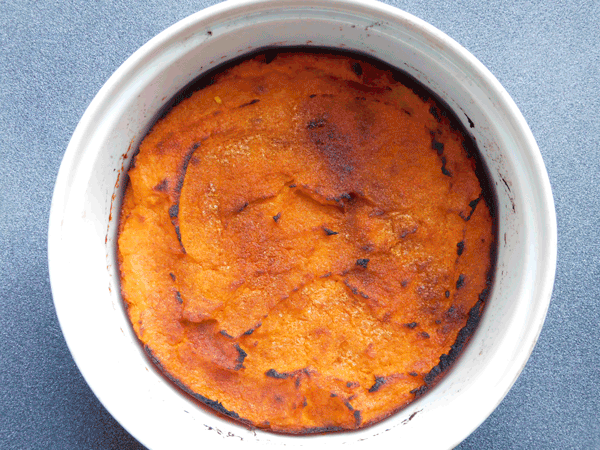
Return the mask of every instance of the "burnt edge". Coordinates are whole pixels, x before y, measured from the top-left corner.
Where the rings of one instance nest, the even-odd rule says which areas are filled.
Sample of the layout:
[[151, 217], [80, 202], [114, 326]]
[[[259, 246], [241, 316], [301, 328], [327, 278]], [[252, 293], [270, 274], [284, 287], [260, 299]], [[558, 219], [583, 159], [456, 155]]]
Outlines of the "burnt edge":
[[163, 366], [158, 358], [154, 354], [151, 348], [147, 344], [143, 344], [143, 348], [150, 361], [159, 369], [162, 374], [172, 382], [180, 389], [216, 412], [224, 416], [235, 420], [251, 428], [252, 428], [251, 422], [239, 416], [236, 412], [228, 410], [219, 402], [208, 398], [194, 392], [178, 379], [169, 373]]
[[480, 321], [485, 305], [490, 294], [494, 276], [495, 268], [495, 264], [488, 272], [486, 282], [486, 286], [478, 296], [478, 301], [469, 311], [466, 324], [459, 332], [456, 340], [447, 354], [441, 354], [439, 363], [431, 369], [432, 370], [423, 377], [425, 384], [411, 391], [417, 399], [435, 386], [442, 377], [451, 367], [459, 357], [471, 338]]
[[[210, 409], [219, 416], [236, 421], [236, 423], [240, 424], [246, 427], [250, 430], [263, 429], [275, 434], [288, 435], [295, 435], [322, 434], [336, 432], [351, 432], [356, 430], [342, 427], [343, 426], [328, 426], [307, 428], [300, 431], [283, 431], [266, 427], [255, 426], [251, 421], [240, 416], [235, 411], [231, 411], [225, 408], [219, 401], [211, 399], [193, 391], [177, 378], [170, 374], [163, 366], [160, 361], [154, 354], [152, 350], [148, 345], [143, 343], [138, 339], [146, 355], [150, 361], [160, 372], [165, 377], [175, 385], [179, 389]], [[355, 411], [354, 416], [356, 421], [357, 414]], [[358, 414], [360, 417], [360, 410]]]

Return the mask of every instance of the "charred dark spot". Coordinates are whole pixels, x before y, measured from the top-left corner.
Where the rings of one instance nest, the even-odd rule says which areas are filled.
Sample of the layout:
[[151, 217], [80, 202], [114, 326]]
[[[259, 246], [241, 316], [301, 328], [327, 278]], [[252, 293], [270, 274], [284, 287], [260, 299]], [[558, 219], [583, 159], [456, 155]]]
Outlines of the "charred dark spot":
[[440, 157], [443, 153], [444, 149], [444, 144], [435, 140], [435, 138], [433, 138], [432, 141], [432, 149], [435, 150]]
[[306, 407], [307, 405], [307, 400], [305, 396], [303, 399], [303, 407]]
[[365, 101], [367, 100], [366, 97], [360, 96], [359, 97], [355, 97], [355, 100], [360, 101]]
[[416, 225], [411, 229], [407, 230], [403, 230], [400, 235], [401, 238], [403, 239], [407, 237], [408, 235], [416, 233], [418, 229], [418, 226]]
[[258, 328], [263, 324], [260, 321], [254, 328], [250, 329], [243, 333], [243, 335], [250, 335]]
[[418, 373], [413, 371], [408, 373], [410, 374], [408, 375], [415, 377], [419, 376], [418, 375]]
[[239, 208], [238, 206], [237, 212], [240, 213], [250, 204], [248, 202], [244, 202]]
[[307, 129], [311, 130], [313, 129], [320, 128], [324, 127], [327, 123], [326, 119], [322, 118], [317, 118], [312, 120], [307, 123]]
[[355, 382], [350, 382], [349, 380], [346, 384], [347, 388], [351, 388], [352, 389], [358, 387], [359, 387], [359, 383]]
[[174, 273], [170, 272], [169, 274], [172, 280], [175, 281], [176, 279], [176, 277]]
[[249, 106], [257, 103], [261, 100], [257, 99], [254, 99], [249, 102], [243, 104], [238, 107], [241, 108]]
[[265, 375], [272, 378], [281, 379], [285, 379], [289, 377], [291, 375], [288, 373], [280, 373], [278, 372], [274, 369], [269, 369], [266, 373], [265, 371]]
[[474, 210], [478, 204], [481, 199], [480, 197], [476, 199], [471, 201], [469, 204], [470, 207]]
[[369, 388], [368, 392], [374, 392], [378, 391], [381, 387], [383, 385], [386, 383], [386, 378], [384, 377], [377, 377], [376, 375], [375, 379], [375, 383]]
[[180, 230], [179, 225], [175, 225], [175, 230], [177, 238], [181, 245], [182, 253], [186, 254], [186, 251], [183, 245], [182, 238]]
[[434, 366], [431, 370], [424, 378], [425, 383], [429, 385], [430, 384], [434, 381], [434, 379], [442, 373], [442, 369], [439, 363], [438, 365]]
[[180, 292], [178, 291], [176, 291], [176, 296], [175, 294], [176, 300], [177, 300], [179, 304], [183, 304], [183, 300]]
[[328, 228], [324, 227], [323, 228], [323, 229], [328, 236], [335, 235], [339, 234], [339, 233]]
[[269, 64], [274, 61], [275, 57], [276, 58], [278, 53], [277, 50], [273, 49], [269, 49], [264, 52], [264, 58], [263, 60], [265, 64]]
[[318, 95], [316, 94], [312, 94], [308, 97], [310, 98], [314, 98]]
[[354, 410], [353, 414], [354, 416], [356, 426], [360, 425], [362, 420], [361, 411], [359, 410]]
[[457, 243], [457, 252], [458, 256], [462, 255], [463, 251], [464, 251], [465, 245], [464, 241], [461, 241]]
[[282, 213], [280, 212], [278, 213], [274, 216], [273, 215], [273, 219], [275, 222], [279, 222], [278, 221], [280, 218]]
[[338, 396], [337, 395], [336, 393], [330, 393], [330, 397], [334, 398]]
[[238, 352], [238, 357], [236, 361], [236, 362], [237, 363], [233, 370], [239, 370], [244, 367], [243, 364], [244, 361], [247, 356], [247, 353], [237, 344], [235, 344], [235, 347]]
[[358, 295], [359, 292], [357, 288], [349, 284], [347, 280], [344, 280], [344, 284], [349, 288], [353, 295]]
[[405, 280], [401, 281], [401, 287], [406, 287], [408, 284], [408, 280]]
[[478, 198], [469, 202], [469, 206], [471, 209], [471, 210], [468, 216], [466, 218], [462, 213], [461, 211], [460, 216], [466, 221], [470, 220], [470, 219], [476, 208], [478, 204], [481, 199], [481, 197], [478, 197]]
[[426, 385], [424, 385], [420, 387], [412, 390], [409, 392], [415, 395], [415, 398], [418, 398], [427, 392], [428, 388], [428, 386]]
[[423, 331], [420, 334], [420, 336], [427, 339], [431, 337], [430, 336], [427, 332]]
[[434, 366], [430, 372], [424, 377], [424, 380], [426, 384], [431, 384], [436, 377], [442, 373], [442, 370], [439, 364], [435, 366]]
[[152, 188], [156, 191], [162, 192], [166, 192], [168, 189], [168, 179], [163, 179], [160, 183], [153, 187], [155, 188]]
[[[484, 302], [487, 297], [489, 294], [490, 289], [490, 285], [487, 286], [487, 287], [482, 290], [482, 291], [479, 295], [479, 301]], [[488, 281], [489, 283], [489, 280]]]
[[443, 174], [443, 175], [450, 176], [451, 178], [452, 174], [446, 167], [447, 161], [446, 157], [441, 156], [442, 165], [441, 170]]
[[480, 318], [484, 300], [481, 299], [487, 297], [487, 293], [482, 292], [478, 301], [470, 310], [468, 316], [467, 320], [467, 324], [460, 330], [459, 334], [455, 343], [452, 347], [450, 352], [450, 356], [452, 356], [453, 351], [458, 354], [458, 353], [463, 347], [466, 342], [471, 335], [478, 323]]
[[446, 290], [445, 293], [445, 297], [448, 298], [450, 297], [450, 291]]
[[347, 200], [349, 201], [354, 200], [357, 196], [356, 194], [352, 193], [343, 193], [333, 199], [338, 202], [343, 200]]
[[449, 356], [444, 353], [440, 356], [440, 364], [439, 362], [440, 369], [443, 373], [452, 363], [452, 359]]
[[290, 187], [288, 188], [294, 188], [298, 185], [294, 184], [292, 184], [288, 186]]
[[181, 192], [189, 163], [196, 150], [200, 147], [201, 143], [198, 142], [193, 144], [184, 157], [182, 164], [178, 172], [177, 181], [175, 188], [175, 195], [176, 199], [173, 205], [169, 209], [169, 213], [172, 225], [173, 225], [183, 253], [187, 253], [183, 244], [181, 234], [180, 232], [178, 215], [179, 211], [179, 203]]
[[465, 280], [465, 276], [464, 274], [460, 274], [458, 279], [456, 283], [456, 288], [459, 289], [464, 285]]
[[363, 259], [359, 259], [356, 261], [356, 265], [360, 266], [366, 269], [368, 264], [370, 260], [371, 259], [365, 258], [361, 258]]
[[409, 323], [405, 324], [406, 327], [410, 329], [413, 329], [417, 327], [418, 325], [418, 323], [414, 322]]
[[359, 77], [361, 77], [363, 73], [363, 70], [361, 64], [357, 62], [353, 62], [351, 66], [352, 71]]
[[436, 107], [432, 105], [429, 110], [430, 114], [437, 120], [435, 121], [441, 122], [441, 118]]
[[233, 339], [233, 336], [229, 335], [225, 330], [220, 330], [220, 334], [221, 334], [226, 337], [232, 339]]

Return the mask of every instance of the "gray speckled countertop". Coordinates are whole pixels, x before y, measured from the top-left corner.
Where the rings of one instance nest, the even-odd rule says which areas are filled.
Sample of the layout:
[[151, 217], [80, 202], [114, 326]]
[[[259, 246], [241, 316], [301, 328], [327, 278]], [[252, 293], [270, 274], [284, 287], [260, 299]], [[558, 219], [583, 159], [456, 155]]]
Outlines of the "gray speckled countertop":
[[[82, 378], [67, 348], [54, 311], [47, 266], [47, 226], [53, 187], [66, 146], [83, 112], [108, 77], [141, 45], [170, 25], [216, 1], [166, 0], [131, 1], [113, 0], [90, 2], [79, 0], [0, 0], [0, 373], [0, 449], [143, 449], [104, 409]], [[541, 150], [555, 195], [558, 223], [558, 267], [553, 297], [539, 341], [520, 378], [492, 415], [457, 448], [466, 449], [600, 449], [600, 87], [600, 3], [596, 0], [547, 1], [537, 0], [407, 0], [389, 2], [438, 27], [472, 52], [501, 82], [526, 117]]]

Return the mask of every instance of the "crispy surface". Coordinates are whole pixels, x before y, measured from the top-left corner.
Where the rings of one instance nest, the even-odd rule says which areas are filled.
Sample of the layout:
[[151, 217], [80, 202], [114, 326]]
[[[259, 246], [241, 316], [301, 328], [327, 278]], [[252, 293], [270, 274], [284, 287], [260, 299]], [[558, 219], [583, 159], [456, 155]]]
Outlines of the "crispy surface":
[[425, 101], [389, 74], [364, 61], [339, 55], [281, 53], [272, 61], [257, 56], [219, 75], [215, 82], [180, 103], [153, 127], [139, 148], [122, 208], [119, 247], [122, 292], [134, 330], [145, 347], [166, 374], [205, 403], [248, 424], [275, 431], [297, 433], [357, 428], [376, 422], [411, 402], [446, 364], [461, 329], [466, 326], [470, 309], [480, 307], [479, 294], [488, 290], [494, 242], [493, 221], [471, 158], [464, 151], [462, 138], [431, 99]]

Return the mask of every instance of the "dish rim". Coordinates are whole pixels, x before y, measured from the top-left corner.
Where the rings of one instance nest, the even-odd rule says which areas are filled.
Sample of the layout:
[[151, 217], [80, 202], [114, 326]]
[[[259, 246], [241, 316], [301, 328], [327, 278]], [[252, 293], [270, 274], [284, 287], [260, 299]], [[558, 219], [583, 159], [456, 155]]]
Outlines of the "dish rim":
[[[64, 294], [65, 275], [57, 264], [60, 259], [63, 212], [66, 207], [66, 198], [85, 147], [84, 143], [107, 107], [115, 93], [122, 87], [123, 78], [139, 69], [155, 51], [203, 21], [217, 20], [219, 16], [256, 5], [263, 6], [271, 4], [297, 4], [295, 0], [280, 0], [276, 2], [269, 0], [232, 0], [206, 8], [183, 19], [157, 35], [140, 48], [119, 67], [100, 90], [90, 104], [79, 122], [63, 158], [55, 186], [51, 207], [48, 234], [48, 262], [55, 309], [68, 346], [79, 369], [95, 394], [113, 416], [117, 417], [99, 392], [103, 390], [90, 381], [89, 368], [80, 366], [79, 348], [73, 347], [71, 319], [61, 299]], [[492, 74], [472, 55], [456, 42], [431, 25], [397, 8], [374, 2], [358, 0], [325, 2], [317, 0], [302, 3], [316, 6], [326, 4], [330, 7], [349, 5], [376, 10], [382, 14], [389, 14], [402, 19], [444, 46], [467, 64], [493, 92], [501, 103], [500, 107], [510, 112], [508, 117], [514, 127], [525, 141], [532, 172], [536, 173], [544, 204], [539, 205], [545, 220], [546, 234], [549, 238], [546, 253], [547, 258], [541, 262], [544, 268], [541, 280], [538, 284], [538, 302], [530, 320], [537, 325], [527, 331], [529, 346], [521, 349], [514, 357], [510, 376], [505, 377], [501, 395], [496, 395], [495, 402], [488, 412], [471, 423], [470, 429], [455, 445], [468, 436], [497, 406], [515, 382], [530, 356], [540, 334], [549, 305], [556, 268], [557, 235], [555, 210], [550, 184], [539, 149], [525, 120], [512, 99]], [[140, 439], [126, 424], [120, 421], [129, 432]]]

